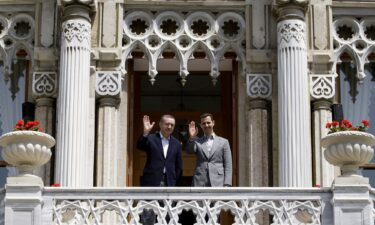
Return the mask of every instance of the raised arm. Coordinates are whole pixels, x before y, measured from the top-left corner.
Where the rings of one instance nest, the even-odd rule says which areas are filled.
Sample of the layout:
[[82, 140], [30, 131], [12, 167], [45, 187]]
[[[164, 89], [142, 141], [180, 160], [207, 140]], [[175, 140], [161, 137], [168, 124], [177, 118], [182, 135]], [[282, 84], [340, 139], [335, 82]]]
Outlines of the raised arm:
[[148, 149], [147, 145], [148, 141], [148, 135], [152, 129], [155, 123], [156, 122], [150, 122], [149, 116], [145, 115], [143, 117], [143, 134], [138, 138], [137, 143], [137, 148], [144, 151], [147, 151]]
[[189, 139], [186, 145], [186, 149], [187, 153], [194, 154], [196, 151], [197, 146], [196, 145], [195, 140], [197, 139], [198, 129], [196, 126], [194, 121], [191, 121], [189, 124]]

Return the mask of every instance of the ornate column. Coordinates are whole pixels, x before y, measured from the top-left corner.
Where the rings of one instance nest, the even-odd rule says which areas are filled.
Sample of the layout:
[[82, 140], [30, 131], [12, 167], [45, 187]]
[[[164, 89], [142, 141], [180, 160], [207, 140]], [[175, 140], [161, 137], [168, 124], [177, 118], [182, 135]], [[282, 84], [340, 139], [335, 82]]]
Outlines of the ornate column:
[[307, 59], [306, 42], [305, 31], [306, 33], [306, 25], [304, 19], [306, 6], [310, 2], [307, 0], [276, 0], [276, 7], [278, 15], [278, 22], [277, 26], [278, 36], [278, 102], [279, 108], [278, 112], [279, 130], [279, 185], [283, 187], [312, 187], [311, 141], [310, 130], [310, 105], [308, 89]]
[[270, 103], [269, 98], [272, 92], [272, 76], [269, 74], [247, 74], [247, 94], [251, 99], [249, 102], [249, 109], [246, 114], [248, 135], [247, 144], [248, 153], [246, 157], [248, 158], [248, 166], [247, 171], [249, 179], [247, 185], [251, 187], [267, 187], [270, 183], [270, 176], [269, 178], [270, 166], [269, 161], [271, 157], [270, 150], [270, 114]]
[[88, 124], [89, 112], [90, 63], [91, 36], [90, 11], [90, 5], [95, 1], [79, 0], [62, 0], [63, 12], [63, 16], [60, 59], [60, 68], [59, 87], [57, 111], [57, 133], [55, 181], [66, 187], [89, 187], [93, 185], [92, 179], [89, 175], [93, 167], [93, 162], [89, 160], [90, 152], [88, 138], [89, 128]]
[[332, 116], [331, 107], [332, 103], [331, 99], [335, 94], [335, 77], [338, 75], [324, 74], [310, 74], [310, 93], [312, 98], [314, 99], [313, 104], [313, 113], [312, 117], [313, 135], [312, 133], [313, 141], [314, 167], [315, 168], [314, 185], [319, 185], [323, 187], [331, 187], [333, 181], [335, 176], [335, 167], [327, 162], [323, 154], [324, 149], [320, 145], [321, 138], [328, 134], [328, 130], [325, 126], [327, 122], [332, 121]]
[[97, 125], [97, 165], [96, 182], [97, 186], [106, 187], [112, 187], [121, 186], [122, 182], [118, 179], [125, 179], [125, 176], [119, 176], [125, 171], [119, 171], [119, 166], [125, 163], [124, 154], [121, 150], [119, 142], [119, 111], [118, 107], [120, 102], [119, 96], [121, 89], [121, 73], [117, 71], [98, 71], [96, 74], [96, 92], [99, 103]]

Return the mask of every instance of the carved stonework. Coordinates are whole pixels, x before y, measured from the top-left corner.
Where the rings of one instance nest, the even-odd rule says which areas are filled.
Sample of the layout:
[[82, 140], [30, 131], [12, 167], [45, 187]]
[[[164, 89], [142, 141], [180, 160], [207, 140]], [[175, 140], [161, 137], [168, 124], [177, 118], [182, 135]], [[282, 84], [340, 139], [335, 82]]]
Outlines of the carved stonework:
[[57, 88], [57, 73], [55, 72], [34, 72], [33, 74], [32, 87], [33, 95], [36, 97], [55, 97], [56, 92]]
[[305, 6], [309, 4], [310, 2], [310, 0], [276, 0], [276, 4], [280, 6], [293, 4], [294, 5]]
[[303, 21], [297, 20], [287, 20], [280, 22], [278, 25], [278, 45], [284, 47], [295, 46], [297, 45], [306, 48], [305, 45], [305, 24]]
[[335, 58], [334, 63], [331, 70], [335, 72], [337, 63], [340, 64], [342, 59], [344, 59], [353, 63], [356, 69], [356, 79], [361, 82], [366, 78], [365, 69], [366, 64], [373, 60], [368, 59], [373, 53], [375, 38], [375, 17], [365, 17], [361, 19], [354, 17], [346, 17], [339, 17], [334, 20], [333, 25], [334, 29], [333, 33], [334, 49]]
[[117, 71], [97, 71], [96, 74], [96, 91], [97, 95], [102, 96], [115, 96], [119, 94], [121, 90], [121, 72]]
[[244, 75], [246, 71], [245, 44], [245, 33], [246, 27], [244, 15], [238, 12], [227, 12], [216, 14], [215, 15], [209, 12], [201, 11], [185, 14], [178, 11], [164, 11], [153, 14], [146, 11], [131, 11], [126, 13], [123, 22], [124, 35], [123, 38], [123, 64], [125, 64], [126, 59], [131, 57], [131, 53], [134, 49], [143, 51], [148, 61], [148, 68], [151, 84], [156, 80], [157, 70], [157, 60], [162, 57], [163, 51], [173, 51], [180, 64], [180, 73], [182, 85], [188, 78], [188, 60], [194, 57], [193, 52], [199, 52], [204, 53], [206, 58], [210, 61], [211, 67], [210, 75], [214, 84], [219, 76], [219, 63], [224, 57], [224, 53], [229, 50], [235, 52], [239, 60], [242, 67], [241, 71]]
[[247, 74], [246, 78], [247, 82], [247, 93], [249, 97], [256, 98], [267, 98], [271, 96], [272, 92], [272, 78], [271, 74]]
[[310, 77], [310, 92], [311, 96], [315, 99], [328, 99], [332, 98], [335, 94], [335, 79], [337, 76], [337, 74], [311, 74]]
[[4, 67], [4, 75], [5, 80], [9, 80], [12, 73], [17, 63], [18, 59], [23, 59], [30, 60], [33, 64], [34, 36], [34, 31], [35, 25], [34, 18], [29, 15], [24, 13], [12, 15], [12, 12], [6, 15], [0, 13], [0, 57]]
[[81, 20], [70, 20], [65, 22], [64, 22], [62, 26], [62, 39], [67, 41], [63, 41], [63, 43], [67, 43], [67, 45], [77, 45], [81, 46], [90, 47], [91, 29], [89, 22]]

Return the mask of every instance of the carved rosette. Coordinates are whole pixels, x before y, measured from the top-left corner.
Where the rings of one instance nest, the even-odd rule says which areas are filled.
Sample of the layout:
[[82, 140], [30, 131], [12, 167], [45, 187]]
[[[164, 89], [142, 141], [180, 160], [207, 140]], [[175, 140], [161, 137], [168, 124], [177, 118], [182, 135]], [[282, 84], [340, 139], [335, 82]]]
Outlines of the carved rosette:
[[313, 99], [331, 99], [335, 94], [335, 79], [337, 76], [337, 74], [311, 74], [310, 77], [310, 93]]
[[57, 88], [57, 73], [55, 72], [48, 71], [46, 72], [34, 72], [33, 74], [32, 87], [33, 95], [36, 97], [55, 97], [56, 92]]
[[247, 93], [249, 97], [256, 98], [267, 98], [271, 96], [272, 92], [272, 78], [271, 74], [247, 74], [246, 78], [247, 82]]
[[121, 90], [121, 72], [117, 71], [99, 71], [97, 72], [96, 73], [96, 94], [99, 96], [115, 96], [119, 94]]
[[279, 48], [296, 47], [298, 47], [302, 49], [306, 49], [305, 30], [306, 32], [305, 26], [305, 22], [295, 19], [289, 19], [291, 20], [286, 20], [279, 22], [277, 27], [278, 33], [278, 42]]
[[91, 37], [91, 26], [89, 22], [85, 20], [81, 19], [77, 19], [75, 20], [71, 20], [65, 21], [62, 25], [62, 46], [65, 47], [83, 47], [87, 49], [90, 49]]

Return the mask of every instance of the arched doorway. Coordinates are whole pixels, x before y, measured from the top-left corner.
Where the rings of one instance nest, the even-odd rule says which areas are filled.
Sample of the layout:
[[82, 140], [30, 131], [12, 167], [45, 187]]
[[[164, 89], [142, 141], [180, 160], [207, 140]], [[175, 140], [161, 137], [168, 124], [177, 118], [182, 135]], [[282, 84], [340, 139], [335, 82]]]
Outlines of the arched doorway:
[[[146, 71], [134, 71], [129, 73], [129, 82], [132, 94], [129, 95], [131, 99], [130, 104], [129, 129], [131, 133], [129, 137], [130, 143], [128, 155], [129, 161], [129, 167], [128, 182], [129, 186], [139, 186], [140, 177], [142, 174], [146, 157], [145, 153], [136, 149], [136, 143], [137, 139], [142, 133], [142, 119], [143, 115], [147, 115], [155, 122], [154, 131], [159, 130], [158, 122], [162, 114], [171, 114], [176, 117], [176, 124], [174, 135], [184, 145], [188, 138], [188, 123], [193, 120], [199, 123], [201, 114], [205, 112], [209, 112], [213, 114], [215, 118], [215, 133], [228, 139], [231, 145], [233, 161], [233, 184], [236, 185], [237, 181], [237, 130], [236, 117], [237, 113], [236, 100], [237, 95], [236, 90], [236, 80], [237, 78], [236, 69], [229, 68], [227, 71], [221, 71], [217, 82], [214, 86], [208, 71], [196, 71], [190, 72], [185, 85], [181, 85], [180, 78], [177, 71], [159, 71], [156, 81], [153, 85], [149, 82], [149, 78]], [[188, 155], [183, 148], [183, 179], [182, 186], [190, 186], [195, 164], [195, 155]], [[202, 130], [198, 135], [203, 135]]]

